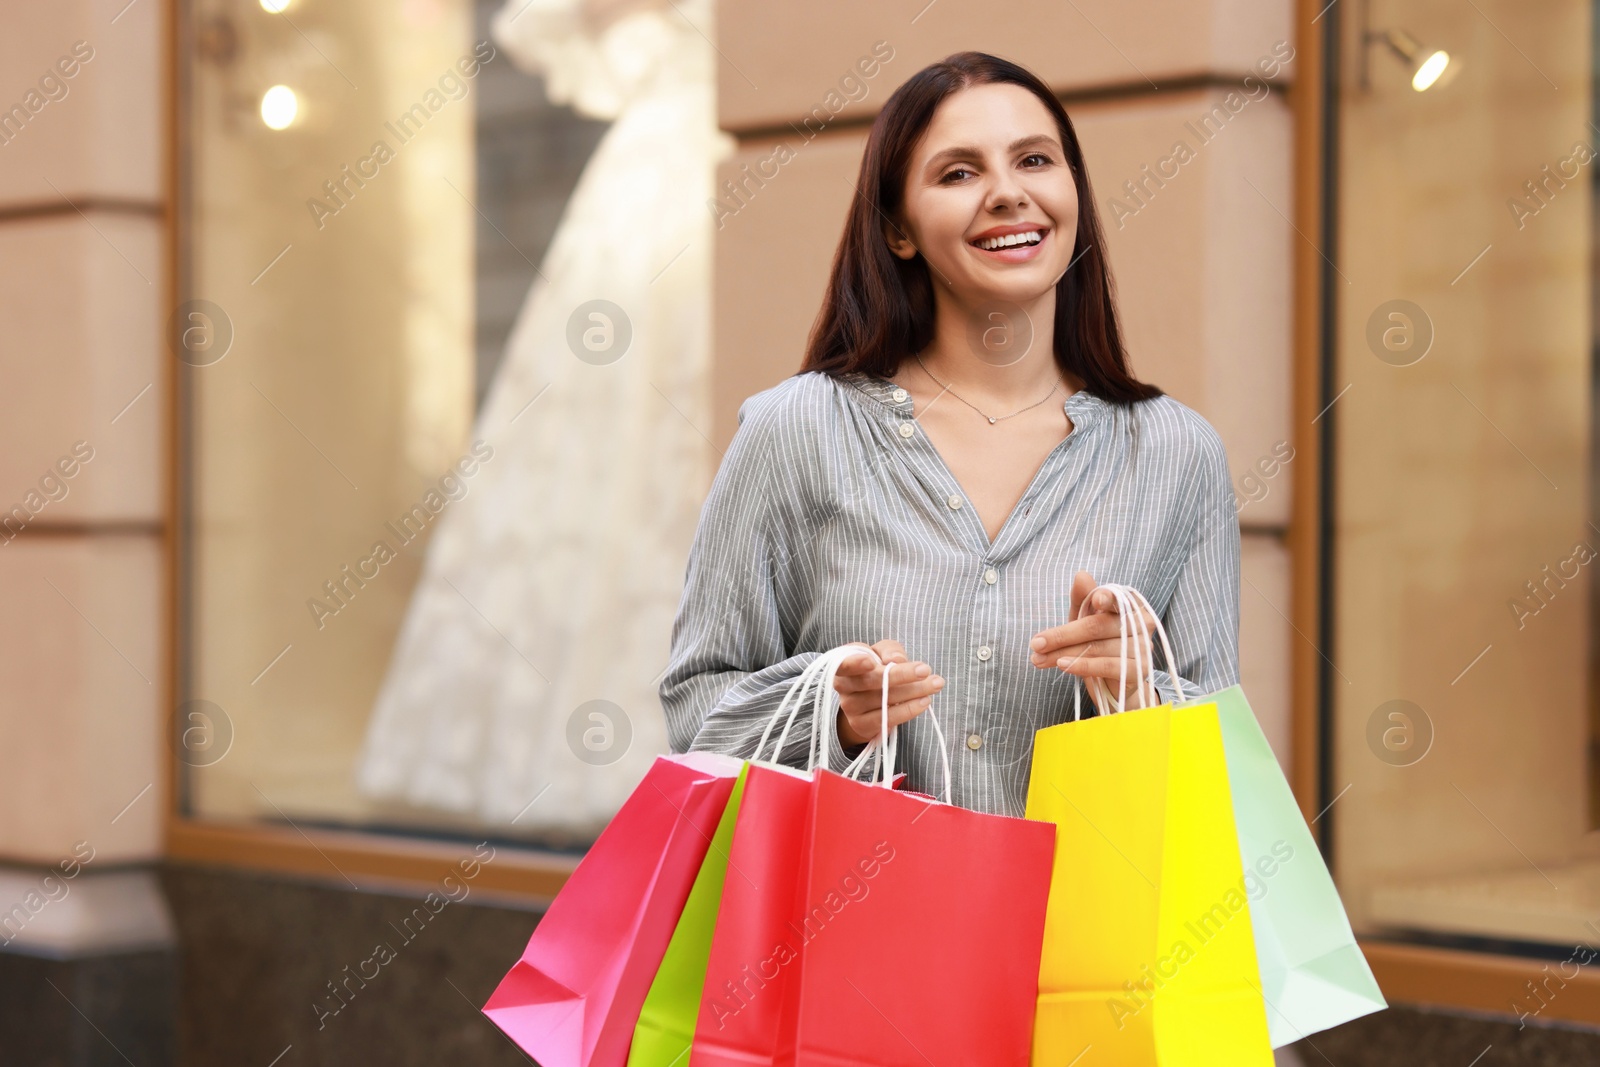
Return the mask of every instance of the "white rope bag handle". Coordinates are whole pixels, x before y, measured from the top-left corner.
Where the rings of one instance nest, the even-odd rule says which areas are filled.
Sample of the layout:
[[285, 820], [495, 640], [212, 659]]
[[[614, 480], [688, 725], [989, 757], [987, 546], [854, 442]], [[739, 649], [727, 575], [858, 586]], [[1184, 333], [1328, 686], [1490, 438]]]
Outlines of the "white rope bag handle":
[[[1126, 586], [1104, 586], [1113, 596], [1118, 606], [1119, 634], [1119, 658], [1120, 668], [1118, 698], [1113, 706], [1110, 701], [1109, 689], [1104, 679], [1092, 678], [1085, 680], [1093, 683], [1100, 698], [1098, 704], [1109, 709], [1113, 707], [1119, 712], [1127, 709], [1127, 649], [1132, 639], [1135, 677], [1135, 693], [1144, 707], [1153, 702], [1156, 695], [1153, 684], [1153, 661], [1147, 669], [1143, 661], [1142, 651], [1149, 637], [1140, 611], [1129, 611], [1133, 604], [1126, 592]], [[1092, 591], [1079, 606], [1079, 618], [1083, 618], [1083, 613], [1093, 595]], [[1145, 681], [1148, 673], [1152, 681]]]
[[1094, 593], [1103, 588], [1112, 594], [1118, 604], [1120, 656], [1122, 667], [1119, 679], [1118, 699], [1112, 703], [1108, 687], [1103, 679], [1096, 677], [1084, 679], [1084, 684], [1074, 689], [1074, 722], [1081, 718], [1081, 694], [1088, 685], [1093, 684], [1104, 715], [1127, 710], [1127, 647], [1130, 640], [1134, 641], [1135, 692], [1145, 707], [1158, 703], [1159, 694], [1154, 681], [1154, 656], [1146, 666], [1141, 651], [1151, 637], [1141, 606], [1149, 613], [1168, 666], [1168, 672], [1179, 694], [1183, 692], [1182, 681], [1176, 673], [1175, 660], [1169, 638], [1157, 612], [1140, 591], [1131, 586], [1107, 583], [1097, 586], [1080, 604], [1077, 617], [1081, 619]]
[[[891, 729], [888, 724], [888, 696], [891, 668], [869, 645], [845, 644], [824, 652], [811, 662], [793, 682], [767, 724], [751, 759], [760, 760], [775, 727], [787, 708], [789, 714], [772, 750], [770, 762], [778, 762], [792, 727], [807, 698], [812, 700], [812, 733], [808, 750], [807, 771], [814, 771], [825, 763], [827, 729], [834, 729], [840, 701], [833, 682], [844, 659], [863, 652], [871, 656], [884, 668], [881, 703], [882, 731], [846, 769], [846, 776], [856, 778], [870, 756], [875, 756], [882, 771], [881, 785], [892, 787], [898, 727]], [[945, 801], [952, 795], [952, 776], [945, 736], [930, 706], [924, 713], [932, 718], [942, 760], [946, 786]]]
[[1117, 700], [1113, 703], [1110, 697], [1109, 688], [1103, 679], [1095, 677], [1084, 678], [1083, 685], [1074, 691], [1074, 719], [1081, 718], [1081, 692], [1091, 686], [1104, 715], [1127, 710], [1127, 652], [1130, 639], [1135, 641], [1133, 650], [1136, 695], [1146, 707], [1151, 702], [1147, 697], [1155, 697], [1155, 692], [1146, 693], [1147, 671], [1143, 662], [1142, 650], [1149, 633], [1144, 629], [1142, 618], [1136, 614], [1130, 615], [1132, 604], [1123, 587], [1109, 584], [1096, 587], [1079, 606], [1078, 619], [1082, 618], [1095, 592], [1103, 588], [1113, 596], [1117, 603], [1119, 626], [1119, 658], [1121, 666]]
[[[823, 710], [839, 667], [845, 657], [864, 646], [845, 645], [824, 652], [811, 662], [791, 684], [775, 712], [768, 722], [751, 758], [759, 761], [776, 724], [789, 708], [789, 713], [771, 754], [770, 762], [777, 764], [799, 712], [809, 695], [813, 701], [813, 723], [806, 770], [811, 771], [822, 763], [825, 750], [825, 736], [822, 732], [825, 716]], [[867, 652], [876, 658], [875, 651], [867, 647]]]
[[[877, 754], [877, 766], [874, 772], [879, 778], [874, 784], [892, 788], [895, 771], [895, 761], [898, 749], [898, 726], [890, 728], [888, 724], [889, 686], [892, 664], [884, 663], [884, 677], [880, 702], [881, 728], [880, 737], [871, 740], [845, 771], [847, 777], [856, 778], [870, 756]], [[932, 722], [938, 743], [945, 783], [943, 802], [949, 804], [953, 795], [953, 776], [946, 739], [938, 719], [930, 705], [923, 713]]]

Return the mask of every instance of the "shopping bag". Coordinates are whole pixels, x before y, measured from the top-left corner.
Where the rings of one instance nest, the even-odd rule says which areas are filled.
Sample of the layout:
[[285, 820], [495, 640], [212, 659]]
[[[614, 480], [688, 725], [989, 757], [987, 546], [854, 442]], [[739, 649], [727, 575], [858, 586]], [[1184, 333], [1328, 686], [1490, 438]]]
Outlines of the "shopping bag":
[[[827, 771], [799, 772], [751, 763], [730, 853], [730, 868], [714, 935], [690, 1067], [725, 1067], [773, 1064], [896, 1067], [940, 1063], [1027, 1064], [1055, 831], [1045, 824], [976, 813], [894, 789], [894, 732], [886, 730], [856, 765], [873, 755], [880, 780], [871, 786]], [[816, 697], [831, 696], [831, 682], [825, 671]], [[831, 729], [830, 707], [811, 716]]]
[[729, 853], [736, 818], [741, 807], [747, 771], [741, 770], [654, 980], [643, 1004], [628, 1058], [628, 1067], [675, 1067], [684, 1061], [692, 1044], [710, 955], [712, 937], [729, 868]]
[[770, 752], [774, 761], [782, 753], [795, 718], [809, 697], [814, 702], [808, 768], [821, 763], [825, 730], [835, 728], [825, 700], [840, 661], [863, 646], [843, 646], [818, 656], [793, 682], [767, 726], [744, 773], [744, 787], [728, 853], [728, 869], [716, 917], [688, 1067], [746, 1067], [753, 1063], [772, 1063], [777, 1056], [783, 1006], [789, 999], [791, 923], [801, 888], [801, 862], [813, 773], [762, 759], [776, 724], [784, 723]]
[[[1215, 707], [1222, 734], [1237, 833], [1271, 1043], [1276, 1048], [1388, 1006], [1356, 941], [1332, 877], [1280, 766], [1240, 686], [1235, 685], [1179, 707]], [[1127, 593], [1150, 613], [1169, 665], [1174, 662], [1167, 634], [1142, 594], [1130, 588]]]
[[1234, 686], [1202, 698], [1206, 706], [1216, 704], [1222, 736], [1271, 1042], [1276, 1048], [1388, 1006], [1356, 940], [1332, 878], [1289, 785], [1241, 687]]
[[[1057, 824], [1057, 842], [1039, 978], [1032, 1061], [1036, 1065], [1137, 1065], [1141, 1067], [1264, 1067], [1273, 1063], [1236, 833], [1221, 727], [1213, 704], [1176, 710], [1165, 705], [1107, 714], [1117, 705], [1102, 698], [1102, 715], [1043, 729], [1037, 733], [1025, 815]], [[1121, 612], [1125, 627], [1138, 616], [1129, 600]]]
[[1273, 1063], [1257, 969], [1220, 730], [1212, 705], [1209, 719], [1195, 707], [1179, 713], [1164, 705], [1047, 727], [1036, 735], [1026, 817], [1057, 823], [1056, 860], [1045, 929], [1032, 1063], [1059, 1067], [1091, 1048], [1082, 1065], [1117, 1064], [1175, 1067], [1241, 1067]]
[[926, 1067], [930, 1063], [1023, 1067], [1029, 1063], [1040, 960], [1055, 841], [1053, 825], [976, 812], [916, 794], [853, 781], [821, 770], [812, 786], [804, 894], [792, 926], [799, 938], [793, 1037], [796, 1064], [815, 1067]]
[[572, 874], [535, 929], [520, 960], [513, 966], [481, 1010], [523, 1050], [545, 1067], [624, 1067], [641, 1006], [673, 933], [743, 762], [730, 757], [706, 753], [659, 757]]
[[791, 923], [795, 915], [811, 781], [810, 772], [752, 762], [747, 769], [744, 792], [729, 851], [729, 869], [715, 921], [688, 1067], [730, 1067], [772, 1063], [776, 1061], [782, 1009], [792, 974]]

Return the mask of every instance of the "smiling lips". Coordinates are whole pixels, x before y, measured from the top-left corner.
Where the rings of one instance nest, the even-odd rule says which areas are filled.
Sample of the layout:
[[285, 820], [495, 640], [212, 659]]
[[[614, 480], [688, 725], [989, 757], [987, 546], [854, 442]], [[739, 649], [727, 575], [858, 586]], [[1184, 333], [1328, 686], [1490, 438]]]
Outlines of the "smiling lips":
[[1036, 257], [1040, 246], [1049, 235], [1050, 231], [1048, 227], [1032, 224], [1019, 224], [991, 229], [970, 240], [970, 245], [987, 256], [1007, 262], [1023, 262]]

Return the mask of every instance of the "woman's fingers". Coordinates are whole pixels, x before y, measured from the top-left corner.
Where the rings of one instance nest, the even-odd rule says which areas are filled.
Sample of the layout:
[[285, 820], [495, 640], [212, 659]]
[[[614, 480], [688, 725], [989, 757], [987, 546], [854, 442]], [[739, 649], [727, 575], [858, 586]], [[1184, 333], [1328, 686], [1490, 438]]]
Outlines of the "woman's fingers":
[[905, 663], [909, 662], [907, 654], [902, 643], [891, 639], [885, 639], [875, 643], [871, 646], [878, 654], [881, 659], [889, 663]]
[[1141, 659], [1137, 659], [1130, 653], [1124, 655], [1116, 646], [1096, 652], [1092, 650], [1073, 655], [1062, 655], [1049, 665], [1074, 674], [1097, 674], [1103, 665], [1109, 664], [1110, 674], [1102, 676], [1115, 677], [1122, 669], [1120, 665], [1125, 662], [1127, 672], [1130, 678], [1141, 672], [1148, 676], [1153, 669], [1149, 649], [1145, 649]]
[[845, 658], [832, 683], [840, 698], [839, 735], [845, 745], [861, 744], [879, 736], [883, 729], [883, 692], [884, 670], [889, 674], [888, 717], [891, 728], [914, 717], [931, 706], [933, 696], [944, 687], [944, 679], [933, 672], [929, 665], [920, 661], [909, 661], [902, 644], [898, 641], [884, 640], [870, 646], [887, 667], [865, 654]]
[[[853, 712], [842, 708], [840, 727], [841, 740], [847, 745], [862, 744], [881, 736], [884, 717], [878, 708], [862, 712]], [[891, 703], [888, 716], [890, 729], [918, 716], [931, 705], [932, 696], [925, 696], [912, 700]]]
[[1040, 631], [1030, 640], [1030, 650], [1035, 653], [1049, 654], [1052, 650], [1099, 639], [1118, 639], [1123, 625], [1115, 613], [1097, 614], [1089, 616]]
[[1074, 619], [1078, 617], [1080, 606], [1085, 598], [1096, 588], [1097, 584], [1092, 575], [1089, 571], [1081, 570], [1076, 572], [1069, 588], [1069, 604], [1068, 619]]
[[1147, 640], [1141, 643], [1126, 643], [1116, 640], [1102, 640], [1079, 645], [1071, 645], [1042, 654], [1035, 653], [1030, 656], [1030, 662], [1036, 667], [1063, 667], [1080, 659], [1093, 657], [1126, 658], [1131, 664], [1135, 662], [1136, 651], [1145, 671], [1152, 669], [1153, 644]]
[[[871, 649], [877, 656], [879, 660], [890, 663], [903, 663], [909, 660], [902, 643], [892, 639], [884, 639], [870, 645], [864, 642], [856, 641], [849, 644]], [[856, 669], [865, 669], [875, 665], [875, 660], [864, 654], [847, 661]]]
[[1111, 656], [1085, 657], [1070, 661], [1060, 669], [1080, 677], [1097, 677], [1111, 682], [1113, 690], [1125, 667], [1128, 689], [1131, 694], [1134, 690], [1138, 678], [1133, 660]]
[[[1070, 654], [1073, 647], [1108, 641], [1114, 646], [1120, 644], [1122, 638], [1123, 622], [1115, 612], [1093, 615], [1041, 631], [1032, 638], [1030, 644], [1030, 659], [1035, 667], [1052, 666], [1060, 656]], [[1148, 635], [1155, 633], [1152, 616], [1141, 608], [1141, 614], [1145, 622], [1146, 644], [1150, 644]]]
[[[903, 685], [894, 685], [892, 677], [889, 692], [890, 707], [934, 695], [943, 688], [944, 680], [936, 674], [918, 681]], [[880, 708], [882, 697], [881, 684], [877, 688], [840, 694], [841, 707], [851, 714], [876, 714]]]
[[[879, 668], [879, 660], [866, 650], [858, 654], [853, 654], [842, 659], [839, 665], [836, 677], [848, 677], [863, 674]], [[859, 646], [865, 650], [872, 648], [862, 642], [852, 642], [849, 644]]]
[[1117, 657], [1125, 654], [1132, 663], [1134, 649], [1138, 647], [1147, 670], [1149, 668], [1152, 645], [1147, 640], [1140, 645], [1124, 644], [1118, 640], [1100, 640], [1084, 644], [1070, 645], [1044, 653], [1031, 653], [1030, 661], [1034, 667], [1051, 667], [1062, 666], [1064, 661], [1076, 660], [1085, 657]]
[[[881, 692], [883, 677], [883, 667], [870, 661], [865, 669], [845, 670], [845, 664], [855, 663], [855, 656], [843, 662], [834, 680], [834, 687], [842, 694], [857, 692]], [[932, 672], [928, 664], [918, 661], [892, 664], [890, 670], [891, 687], [925, 679], [931, 676]]]

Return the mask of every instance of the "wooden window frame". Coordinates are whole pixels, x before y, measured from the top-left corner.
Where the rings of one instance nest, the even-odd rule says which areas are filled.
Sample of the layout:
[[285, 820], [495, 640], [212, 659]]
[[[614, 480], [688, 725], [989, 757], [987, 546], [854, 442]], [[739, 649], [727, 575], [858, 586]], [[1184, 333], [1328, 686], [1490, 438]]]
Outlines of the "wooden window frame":
[[[1340, 62], [1340, 10], [1326, 0], [1296, 0], [1294, 21], [1298, 69], [1289, 95], [1294, 125], [1295, 252], [1294, 256], [1293, 413], [1296, 455], [1310, 461], [1297, 467], [1287, 542], [1291, 556], [1292, 620], [1297, 633], [1291, 660], [1291, 783], [1305, 816], [1310, 820], [1332, 803], [1332, 714], [1319, 647], [1331, 637], [1331, 603], [1329, 451], [1333, 444], [1332, 421], [1314, 421], [1334, 398], [1330, 370], [1335, 357], [1333, 268], [1323, 256], [1336, 254], [1337, 99], [1330, 96], [1328, 72]], [[1526, 983], [1541, 978], [1551, 959], [1438, 947], [1373, 936], [1359, 941], [1387, 1000], [1396, 1004], [1496, 1014], [1516, 1020], [1516, 1005], [1533, 1003]], [[1585, 967], [1539, 1012], [1538, 1021], [1600, 1025], [1600, 973]], [[1327, 853], [1327, 820], [1314, 826]]]

